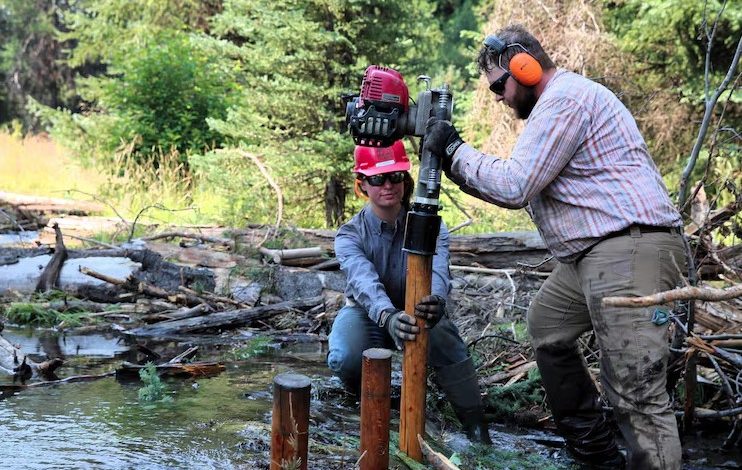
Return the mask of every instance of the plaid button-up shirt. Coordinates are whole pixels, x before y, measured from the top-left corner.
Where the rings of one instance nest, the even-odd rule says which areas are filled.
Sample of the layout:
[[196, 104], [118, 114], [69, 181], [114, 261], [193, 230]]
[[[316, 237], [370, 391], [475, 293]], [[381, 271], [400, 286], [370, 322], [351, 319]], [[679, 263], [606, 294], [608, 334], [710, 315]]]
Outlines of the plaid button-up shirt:
[[571, 262], [584, 250], [598, 242], [604, 235], [621, 230], [633, 224], [675, 227], [683, 225], [680, 215], [671, 202], [665, 186], [631, 114], [612, 92], [603, 86], [580, 75], [559, 69], [552, 77], [531, 113], [524, 130], [508, 159], [483, 154], [466, 144], [460, 146], [454, 155], [452, 171], [463, 190], [492, 203], [509, 208], [521, 208], [526, 206], [550, 251], [562, 262]]

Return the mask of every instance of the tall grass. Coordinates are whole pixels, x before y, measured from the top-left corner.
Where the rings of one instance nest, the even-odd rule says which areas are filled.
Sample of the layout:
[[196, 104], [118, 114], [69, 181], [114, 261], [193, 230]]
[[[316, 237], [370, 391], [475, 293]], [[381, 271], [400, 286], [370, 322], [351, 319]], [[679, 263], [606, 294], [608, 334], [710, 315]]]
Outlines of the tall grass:
[[[138, 216], [141, 221], [168, 223], [196, 224], [217, 220], [221, 203], [209, 190], [196, 188], [191, 179], [183, 177], [182, 164], [177, 152], [162, 152], [161, 163], [157, 168], [133, 164], [126, 156], [126, 149], [122, 149], [116, 156], [115, 166], [119, 169], [116, 175], [84, 167], [66, 150], [44, 134], [23, 137], [8, 130], [0, 130], [0, 191], [42, 196], [87, 199], [92, 195], [101, 201], [115, 208], [117, 213], [131, 221]], [[114, 210], [110, 208], [103, 214], [114, 215]]]
[[44, 135], [30, 136], [24, 138], [6, 131], [0, 131], [0, 190], [33, 195], [56, 197], [64, 197], [66, 191], [74, 190], [94, 193], [106, 181], [97, 171], [83, 168], [72, 159], [68, 153]]
[[[81, 192], [93, 195], [117, 210], [109, 208], [105, 214], [113, 216], [117, 213], [131, 221], [165, 224], [201, 224], [230, 222], [237, 225], [249, 221], [249, 212], [242, 220], [229, 213], [231, 205], [210, 182], [194, 180], [184, 168], [182, 156], [176, 150], [160, 152], [158, 166], [135, 164], [126, 146], [122, 146], [116, 154], [113, 168], [117, 168], [117, 175], [83, 167], [66, 150], [44, 135], [22, 137], [0, 130], [0, 190], [40, 196], [86, 198]], [[473, 220], [472, 224], [460, 230], [456, 234], [467, 234], [517, 230], [533, 230], [533, 226], [525, 212], [502, 209], [467, 196], [452, 186], [448, 190]], [[443, 195], [444, 210], [440, 212], [447, 225], [452, 227], [465, 221], [468, 217]], [[348, 211], [359, 209], [363, 202], [349, 199]], [[319, 207], [308, 207], [307, 210], [323, 210]], [[289, 224], [293, 221], [283, 220]]]

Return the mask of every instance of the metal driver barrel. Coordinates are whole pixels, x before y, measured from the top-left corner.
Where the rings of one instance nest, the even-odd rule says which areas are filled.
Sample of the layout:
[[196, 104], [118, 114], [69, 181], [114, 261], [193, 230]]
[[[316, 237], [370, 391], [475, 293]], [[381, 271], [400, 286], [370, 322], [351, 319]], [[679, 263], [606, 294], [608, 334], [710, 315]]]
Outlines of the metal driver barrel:
[[[451, 120], [453, 100], [447, 84], [438, 89], [430, 89], [430, 77], [421, 76], [417, 79], [426, 82], [426, 89], [418, 94], [417, 103], [410, 105], [408, 90], [399, 72], [388, 68], [372, 65], [365, 72], [360, 93], [346, 103], [346, 120], [349, 132], [357, 145], [372, 147], [387, 147], [405, 136], [424, 136], [428, 120], [432, 117], [444, 120]], [[407, 269], [405, 307], [406, 313], [414, 317], [414, 309], [421, 299], [431, 293], [432, 275], [432, 262], [441, 225], [439, 197], [441, 185], [441, 160], [430, 152], [423, 150], [417, 182], [413, 195], [411, 209], [407, 215], [403, 248], [407, 253]], [[417, 461], [423, 461], [418, 436], [424, 434], [428, 332], [420, 320], [416, 318], [420, 331], [415, 340], [406, 342], [403, 361], [402, 401], [400, 411], [400, 449]]]

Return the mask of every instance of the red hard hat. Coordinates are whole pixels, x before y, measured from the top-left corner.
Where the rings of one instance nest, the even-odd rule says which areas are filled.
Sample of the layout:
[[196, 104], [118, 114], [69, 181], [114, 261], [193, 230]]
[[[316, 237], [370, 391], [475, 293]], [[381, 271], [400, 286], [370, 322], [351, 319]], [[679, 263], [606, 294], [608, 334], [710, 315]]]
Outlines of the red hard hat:
[[382, 173], [387, 173], [399, 171], [409, 171], [411, 166], [402, 142], [401, 140], [397, 140], [390, 147], [376, 147], [356, 146], [354, 152], [355, 164], [353, 172], [362, 174], [366, 176], [371, 176]]

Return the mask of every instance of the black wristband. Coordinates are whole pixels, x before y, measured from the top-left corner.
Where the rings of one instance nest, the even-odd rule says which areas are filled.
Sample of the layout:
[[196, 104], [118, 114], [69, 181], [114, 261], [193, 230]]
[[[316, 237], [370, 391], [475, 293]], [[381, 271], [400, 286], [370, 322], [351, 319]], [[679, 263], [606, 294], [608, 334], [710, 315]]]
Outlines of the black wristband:
[[387, 326], [388, 320], [393, 314], [398, 313], [398, 309], [388, 308], [381, 312], [378, 324], [378, 326], [386, 328]]
[[464, 142], [458, 135], [457, 133], [453, 133], [451, 137], [454, 137], [453, 141], [447, 143], [445, 150], [445, 154], [450, 160], [456, 151]]

